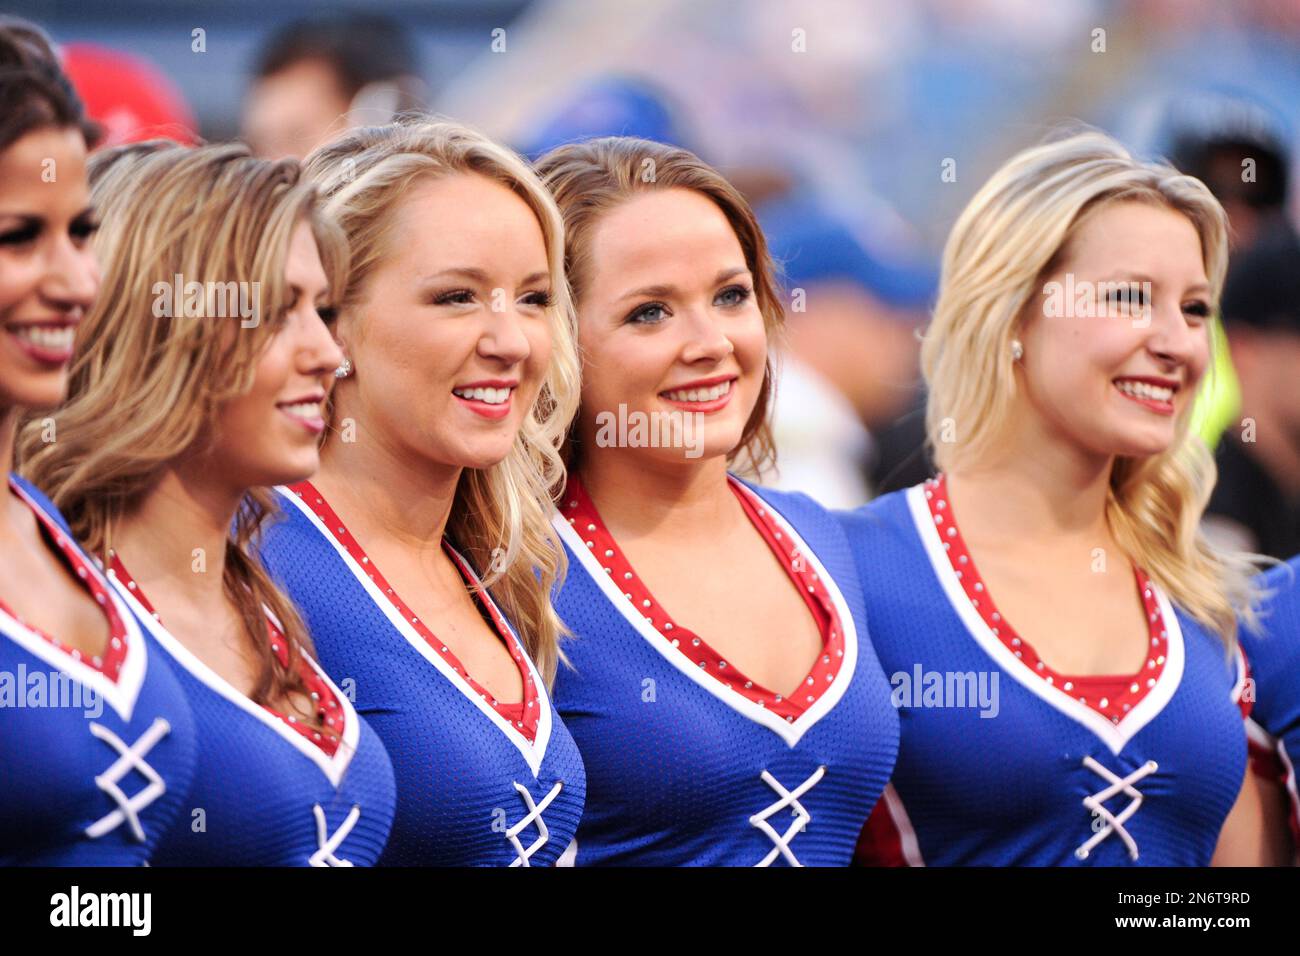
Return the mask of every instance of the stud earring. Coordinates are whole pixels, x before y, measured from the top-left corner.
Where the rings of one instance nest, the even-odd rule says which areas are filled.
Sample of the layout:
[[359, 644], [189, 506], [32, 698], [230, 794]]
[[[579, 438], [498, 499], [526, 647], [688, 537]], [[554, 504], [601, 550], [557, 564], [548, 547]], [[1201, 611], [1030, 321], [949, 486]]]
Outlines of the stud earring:
[[345, 356], [339, 366], [335, 369], [334, 374], [337, 380], [345, 378], [351, 374], [353, 369], [350, 359]]
[[1013, 339], [1011, 343], [1011, 353], [1014, 361], [1019, 361], [1023, 356], [1024, 351], [1021, 341]]

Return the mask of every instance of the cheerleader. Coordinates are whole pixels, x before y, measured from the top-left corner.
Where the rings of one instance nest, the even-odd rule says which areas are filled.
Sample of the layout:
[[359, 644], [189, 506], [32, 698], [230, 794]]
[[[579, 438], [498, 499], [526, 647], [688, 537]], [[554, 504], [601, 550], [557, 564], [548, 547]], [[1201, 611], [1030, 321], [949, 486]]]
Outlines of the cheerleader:
[[1204, 446], [1188, 435], [1188, 412], [1212, 355], [1206, 328], [1223, 282], [1227, 230], [1222, 210], [1203, 184], [1166, 166], [1139, 162], [1104, 134], [1086, 132], [1023, 151], [1002, 167], [973, 197], [948, 237], [939, 298], [921, 355], [929, 390], [928, 429], [940, 475], [922, 484], [884, 496], [845, 518], [870, 613], [874, 640], [901, 711], [901, 747], [895, 775], [862, 840], [862, 861], [919, 865], [1206, 865], [1243, 782], [1247, 743], [1242, 729], [1244, 664], [1236, 642], [1237, 611], [1251, 603], [1246, 565], [1208, 549], [1196, 532], [1212, 476]]
[[[1246, 726], [1251, 748], [1251, 767], [1260, 776], [1258, 804], [1245, 814], [1238, 839], [1265, 846], [1265, 862], [1276, 864], [1296, 863], [1296, 848], [1300, 846], [1300, 797], [1297, 793], [1296, 761], [1300, 751], [1300, 634], [1300, 555], [1286, 564], [1275, 567], [1260, 577], [1261, 602], [1258, 633], [1244, 628], [1240, 639], [1249, 661], [1254, 701]], [[1274, 785], [1280, 782], [1281, 798], [1275, 800]]]
[[868, 635], [862, 597], [847, 540], [831, 515], [805, 496], [758, 489], [727, 472], [733, 460], [761, 466], [770, 450], [771, 341], [783, 319], [765, 241], [746, 201], [723, 177], [685, 150], [633, 138], [608, 138], [557, 148], [537, 164], [565, 217], [568, 268], [577, 306], [583, 370], [581, 409], [573, 427], [569, 480], [555, 524], [570, 557], [570, 571], [556, 602], [575, 638], [564, 646], [571, 663], [557, 678], [556, 699], [588, 766], [589, 799], [575, 847], [578, 864], [693, 865], [847, 865], [861, 827], [888, 778], [897, 750], [897, 717]]
[[[0, 834], [0, 865], [138, 865], [148, 860], [165, 829], [177, 818], [194, 769], [194, 732], [182, 690], [123, 602], [87, 555], [79, 549], [61, 515], [39, 491], [12, 473], [19, 418], [45, 415], [66, 395], [74, 332], [94, 302], [101, 279], [89, 241], [98, 221], [89, 201], [85, 164], [95, 134], [42, 33], [27, 23], [3, 17], [0, 23], [0, 319], [0, 462], [10, 489], [0, 513]], [[37, 417], [35, 426], [52, 438], [48, 419]]]
[[417, 122], [355, 131], [309, 157], [308, 168], [346, 232], [353, 257], [334, 329], [344, 354], [318, 477], [279, 490], [288, 519], [268, 532], [261, 552], [304, 613], [326, 670], [355, 685], [358, 710], [370, 719], [392, 755], [398, 787], [397, 817], [383, 864], [549, 866], [563, 862], [582, 811], [586, 783], [580, 755], [548, 697], [561, 626], [547, 595], [562, 566], [550, 525], [551, 497], [563, 474], [557, 448], [575, 399], [577, 373], [558, 212], [531, 170], [513, 153], [454, 123]]
[[[317, 311], [345, 269], [346, 249], [336, 227], [320, 216], [313, 189], [300, 182], [297, 163], [254, 160], [243, 146], [184, 147], [158, 141], [98, 153], [91, 162], [92, 194], [105, 224], [97, 244], [109, 284], [79, 336], [67, 403], [49, 423], [58, 441], [42, 444], [36, 422], [24, 434], [25, 471], [61, 507], [80, 540], [108, 566], [117, 592], [169, 656], [189, 699], [198, 735], [197, 772], [183, 815], [162, 838], [151, 861], [155, 865], [351, 866], [371, 864], [381, 855], [391, 824], [395, 799], [392, 769], [381, 744], [345, 695], [313, 661], [310, 640], [290, 602], [276, 588], [248, 543], [274, 504], [268, 485], [302, 479], [316, 470], [322, 409], [340, 355]], [[221, 277], [215, 293], [200, 284]]]

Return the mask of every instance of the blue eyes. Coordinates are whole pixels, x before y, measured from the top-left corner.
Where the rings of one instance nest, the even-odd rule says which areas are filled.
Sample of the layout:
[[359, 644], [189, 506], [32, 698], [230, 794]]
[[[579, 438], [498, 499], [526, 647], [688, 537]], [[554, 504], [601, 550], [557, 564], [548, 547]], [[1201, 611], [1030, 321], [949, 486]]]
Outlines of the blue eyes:
[[[672, 314], [663, 302], [652, 302], [636, 307], [623, 321], [628, 324], [655, 325]], [[732, 285], [721, 290], [715, 297], [713, 304], [725, 308], [735, 308], [742, 305], [754, 294], [750, 287], [742, 285]]]
[[729, 287], [721, 291], [715, 301], [721, 301], [726, 306], [733, 307], [742, 304], [749, 299], [752, 293], [751, 289], [745, 286], [738, 285]]
[[666, 315], [666, 308], [661, 303], [652, 303], [640, 307], [630, 313], [626, 320], [628, 323], [641, 324], [658, 324]]

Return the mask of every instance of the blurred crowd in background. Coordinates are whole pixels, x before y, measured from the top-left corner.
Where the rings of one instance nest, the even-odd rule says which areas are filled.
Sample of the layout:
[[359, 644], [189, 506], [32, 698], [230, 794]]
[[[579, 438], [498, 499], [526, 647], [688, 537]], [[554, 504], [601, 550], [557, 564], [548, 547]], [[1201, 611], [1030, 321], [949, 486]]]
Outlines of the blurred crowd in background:
[[1209, 183], [1229, 213], [1235, 241], [1219, 331], [1224, 348], [1198, 412], [1198, 430], [1216, 452], [1220, 475], [1205, 526], [1220, 543], [1286, 558], [1300, 551], [1300, 212], [1292, 187], [1300, 114], [1300, 0], [818, 0], [808, 3], [785, 0], [370, 0], [367, 4], [180, 0], [101, 0], [83, 3], [9, 0], [9, 12], [38, 21], [62, 46], [68, 71], [111, 144], [162, 135], [184, 140], [241, 138], [262, 156], [301, 156], [350, 126], [384, 123], [404, 110], [425, 109], [474, 125], [531, 157], [563, 142], [595, 135], [636, 135], [686, 146], [727, 174], [755, 205], [791, 296], [775, 418], [780, 470], [771, 482], [809, 492], [829, 506], [849, 506], [928, 477], [917, 340], [937, 288], [943, 237], [963, 205], [998, 164], [1066, 120], [1098, 125], [1144, 155], [1161, 156]]

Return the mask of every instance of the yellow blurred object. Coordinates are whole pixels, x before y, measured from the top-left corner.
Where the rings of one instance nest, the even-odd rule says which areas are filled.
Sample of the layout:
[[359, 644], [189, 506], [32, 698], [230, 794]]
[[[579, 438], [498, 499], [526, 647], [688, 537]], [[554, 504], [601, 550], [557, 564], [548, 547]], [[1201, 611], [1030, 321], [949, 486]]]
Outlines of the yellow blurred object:
[[1192, 414], [1192, 430], [1201, 436], [1211, 451], [1215, 449], [1224, 431], [1234, 424], [1240, 409], [1241, 397], [1239, 383], [1231, 359], [1226, 337], [1220, 319], [1216, 314], [1211, 327], [1213, 363], [1209, 374], [1199, 390]]

